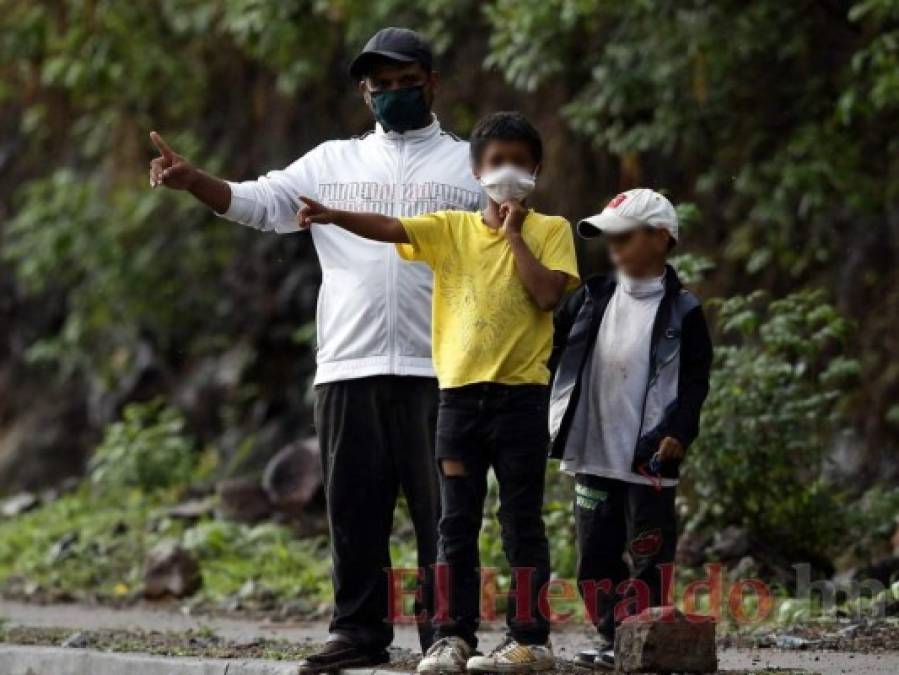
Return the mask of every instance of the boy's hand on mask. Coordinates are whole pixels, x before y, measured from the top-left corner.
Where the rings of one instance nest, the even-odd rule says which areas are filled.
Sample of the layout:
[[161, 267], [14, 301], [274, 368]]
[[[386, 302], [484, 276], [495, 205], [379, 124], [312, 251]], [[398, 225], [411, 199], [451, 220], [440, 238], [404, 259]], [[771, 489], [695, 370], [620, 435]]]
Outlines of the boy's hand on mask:
[[679, 461], [683, 459], [685, 452], [683, 445], [675, 438], [669, 436], [662, 439], [659, 446], [659, 457], [661, 461]]
[[504, 222], [505, 233], [508, 236], [521, 234], [524, 221], [527, 215], [527, 210], [521, 202], [509, 200], [500, 205], [499, 213]]
[[333, 222], [334, 212], [323, 205], [305, 196], [300, 196], [299, 199], [304, 204], [297, 213], [297, 218], [299, 229], [308, 229], [313, 223], [324, 224]]

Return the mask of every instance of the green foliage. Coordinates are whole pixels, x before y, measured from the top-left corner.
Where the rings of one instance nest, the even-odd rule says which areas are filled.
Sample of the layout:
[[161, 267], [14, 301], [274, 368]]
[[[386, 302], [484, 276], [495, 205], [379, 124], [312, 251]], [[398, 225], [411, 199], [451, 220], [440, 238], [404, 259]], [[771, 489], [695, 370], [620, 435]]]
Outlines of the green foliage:
[[258, 587], [253, 593], [260, 594], [262, 589], [280, 599], [293, 599], [302, 598], [307, 601], [320, 601], [331, 597], [330, 574], [330, 561], [326, 540], [320, 536], [299, 540], [286, 528], [272, 524], [263, 524], [251, 527], [228, 522], [207, 520], [184, 532], [184, 546], [200, 560], [204, 584], [204, 597], [217, 601], [240, 593], [249, 581]]
[[[146, 189], [147, 130], [159, 127], [176, 148], [209, 169], [237, 177], [285, 164], [323, 138], [353, 133], [366, 117], [345, 73], [352, 52], [379, 26], [404, 23], [425, 31], [455, 69], [445, 71], [447, 127], [467, 127], [473, 117], [509, 100], [534, 113], [553, 151], [543, 173], [551, 209], [577, 219], [596, 197], [566, 192], [567, 171], [575, 169], [611, 193], [616, 165], [623, 167], [619, 182], [643, 180], [665, 189], [678, 201], [697, 202], [708, 217], [690, 231], [689, 244], [714, 253], [716, 281], [728, 292], [834, 279], [844, 264], [840, 255], [855, 238], [882, 243], [899, 193], [895, 126], [899, 105], [899, 63], [896, 22], [899, 0], [855, 0], [847, 4], [681, 0], [609, 2], [598, 0], [441, 0], [425, 2], [342, 0], [170, 0], [129, 3], [106, 0], [4, 0], [0, 17], [0, 98], [11, 112], [0, 121], [13, 147], [8, 164], [16, 194], [2, 196], [6, 219], [0, 253], [27, 299], [60, 308], [38, 331], [28, 356], [112, 391], [139, 365], [141, 350], [176, 366], [243, 337], [245, 302], [233, 301], [234, 281], [252, 278], [240, 264], [272, 270], [271, 286], [285, 281], [301, 247], [284, 242], [284, 267], [249, 249], [250, 233], [211, 223], [213, 216], [182, 198]], [[890, 269], [874, 255], [864, 277], [853, 281], [866, 290], [889, 280]], [[556, 124], [559, 107], [576, 138]], [[289, 316], [291, 332], [312, 317]]]
[[766, 272], [806, 278], [821, 265], [835, 265], [833, 256], [842, 249], [836, 224], [887, 216], [899, 190], [896, 151], [895, 117], [899, 109], [898, 0], [858, 0], [852, 3], [822, 3], [667, 0], [656, 2], [602, 2], [598, 0], [498, 1], [485, 4], [491, 27], [489, 64], [499, 66], [514, 84], [529, 91], [563, 81], [571, 97], [563, 111], [570, 123], [600, 150], [644, 164], [656, 175], [662, 163], [671, 163], [687, 175], [662, 185], [697, 198], [724, 227], [713, 225], [727, 239], [726, 253], [753, 273]]
[[892, 487], [875, 486], [864, 493], [860, 499], [852, 503], [848, 511], [848, 530], [853, 533], [849, 551], [851, 556], [868, 565], [881, 558], [889, 556], [892, 552], [891, 538], [899, 526], [899, 488]]
[[[203, 414], [233, 431], [249, 418], [257, 429], [290, 406], [282, 404], [285, 344], [309, 351], [310, 309], [272, 309], [305, 292], [296, 276], [314, 257], [297, 236], [270, 240], [221, 223], [183, 196], [147, 189], [148, 130], [158, 127], [179, 151], [211, 170], [237, 179], [287, 162], [326, 137], [350, 135], [369, 122], [344, 71], [352, 53], [377, 27], [407, 24], [425, 31], [454, 70], [444, 69], [443, 123], [458, 130], [499, 104], [526, 108], [546, 136], [546, 210], [581, 217], [597, 197], [567, 189], [573, 170], [602, 193], [637, 179], [665, 189], [681, 206], [689, 250], [672, 261], [691, 284], [713, 271], [714, 288], [723, 294], [767, 288], [779, 295], [798, 284], [835, 288], [834, 298], [867, 330], [866, 379], [888, 393], [897, 383], [891, 321], [897, 286], [890, 229], [899, 196], [899, 28], [899, 0], [803, 3], [768, 0], [676, 0], [613, 2], [598, 0], [281, 0], [167, 0], [125, 3], [112, 0], [0, 0], [0, 214], [0, 259], [13, 278], [17, 306], [32, 310], [8, 329], [29, 360], [46, 366], [40, 373], [83, 380], [95, 399], [127, 387], [130, 377], [148, 361], [165, 373], [163, 390], [185, 379], [197, 360], [240, 342], [252, 352], [231, 400], [212, 399]], [[694, 520], [711, 526], [738, 521], [795, 549], [837, 546], [838, 496], [821, 477], [826, 449], [842, 425], [842, 403], [860, 364], [839, 354], [849, 326], [821, 296], [801, 292], [778, 302], [743, 294], [721, 305], [718, 323], [722, 336], [704, 428], [686, 473], [695, 478]], [[171, 410], [139, 405], [108, 432], [91, 469], [103, 493], [125, 484], [153, 490], [185, 481], [196, 451]], [[285, 577], [285, 591], [320, 583], [287, 574], [288, 565], [317, 558], [316, 542], [296, 549], [277, 533], [201, 525], [191, 539], [209, 562], [224, 554], [222, 571], [205, 571], [214, 588], [231, 590], [258, 566]], [[546, 507], [557, 571], [567, 577], [574, 567], [568, 479], [549, 472]], [[42, 509], [18, 539], [7, 524], [0, 525], [9, 570], [15, 545], [33, 568], [47, 551]], [[77, 530], [95, 504], [72, 498], [48, 511]], [[888, 394], [862, 416], [898, 429], [899, 409]], [[502, 561], [496, 524], [490, 520], [482, 540], [488, 564]], [[275, 560], [265, 564], [252, 556], [253, 536]], [[285, 378], [293, 388], [308, 374], [307, 370]], [[410, 548], [397, 543], [398, 559], [409, 560]], [[873, 496], [866, 508], [881, 510]]]
[[151, 493], [157, 489], [188, 484], [195, 466], [197, 454], [194, 441], [186, 436], [184, 430], [184, 420], [178, 412], [158, 401], [145, 404], [130, 404], [125, 408], [122, 420], [111, 425], [91, 459], [89, 470], [92, 483], [98, 487], [108, 490], [124, 487], [137, 488]]
[[233, 231], [221, 229], [205, 233], [195, 227], [202, 214], [184, 208], [169, 215], [182, 218], [177, 228], [161, 222], [161, 195], [145, 189], [121, 189], [111, 194], [100, 177], [85, 178], [63, 167], [43, 179], [34, 180], [21, 190], [16, 216], [7, 223], [2, 258], [12, 266], [24, 291], [37, 297], [66, 288], [68, 305], [62, 329], [37, 341], [28, 352], [33, 361], [62, 364], [65, 374], [91, 369], [99, 380], [111, 387], [134, 366], [146, 336], [152, 336], [160, 349], [166, 349], [199, 332], [211, 313], [207, 305], [216, 297], [213, 284], [192, 293], [185, 292], [188, 277], [211, 279], [220, 274], [235, 239]]
[[79, 491], [12, 520], [0, 521], [0, 582], [6, 589], [52, 597], [67, 597], [112, 599], [130, 595], [140, 586], [144, 553], [166, 532], [166, 528], [155, 529], [149, 526], [158, 499], [136, 490], [92, 491], [86, 483]]
[[238, 595], [251, 582], [259, 584], [247, 601], [266, 593], [272, 598], [284, 601], [302, 598], [314, 606], [330, 597], [329, 560], [324, 539], [316, 537], [296, 541], [289, 529], [269, 523], [254, 527], [206, 519], [185, 530], [184, 522], [165, 517], [165, 509], [174, 503], [176, 493], [130, 489], [95, 491], [86, 483], [76, 492], [12, 520], [0, 521], [0, 589], [41, 597], [116, 600], [139, 598], [146, 552], [164, 538], [180, 539], [199, 561], [204, 583], [197, 600], [216, 602]]
[[691, 285], [701, 282], [709, 271], [715, 268], [715, 264], [711, 259], [702, 255], [686, 253], [672, 257], [668, 262], [673, 266], [682, 282], [687, 285]]
[[731, 341], [717, 345], [709, 399], [704, 408], [701, 434], [690, 452], [686, 471], [695, 492], [691, 501], [691, 525], [715, 526], [739, 522], [763, 541], [775, 541], [786, 556], [816, 556], [835, 552], [844, 528], [840, 497], [823, 475], [831, 441], [840, 428], [843, 389], [859, 374], [858, 362], [841, 354], [851, 326], [818, 292], [800, 292], [770, 303], [761, 293], [735, 297], [718, 304], [718, 326]]

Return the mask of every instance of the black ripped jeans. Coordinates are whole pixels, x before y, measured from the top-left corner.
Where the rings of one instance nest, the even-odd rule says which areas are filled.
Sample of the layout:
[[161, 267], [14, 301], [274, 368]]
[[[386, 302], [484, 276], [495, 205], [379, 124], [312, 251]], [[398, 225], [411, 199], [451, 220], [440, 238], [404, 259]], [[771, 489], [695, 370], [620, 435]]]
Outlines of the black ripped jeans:
[[442, 390], [437, 421], [437, 458], [440, 465], [443, 459], [461, 462], [461, 476], [442, 471], [440, 477], [442, 516], [439, 524], [438, 563], [446, 566], [438, 573], [435, 623], [436, 638], [458, 636], [474, 647], [479, 620], [480, 578], [478, 541], [487, 489], [487, 472], [493, 467], [499, 487], [499, 514], [503, 548], [514, 575], [507, 608], [507, 623], [511, 637], [525, 644], [544, 644], [549, 637], [549, 621], [538, 609], [539, 590], [548, 582], [550, 568], [549, 549], [541, 513], [548, 442], [548, 389], [540, 385], [508, 385], [485, 383]]

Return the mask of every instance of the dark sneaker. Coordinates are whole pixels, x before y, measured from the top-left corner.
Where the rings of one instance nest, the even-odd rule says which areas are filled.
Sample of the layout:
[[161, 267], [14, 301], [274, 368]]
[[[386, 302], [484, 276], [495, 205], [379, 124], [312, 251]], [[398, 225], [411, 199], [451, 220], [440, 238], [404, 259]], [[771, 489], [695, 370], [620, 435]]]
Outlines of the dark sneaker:
[[345, 641], [328, 641], [320, 652], [309, 655], [299, 663], [299, 675], [306, 675], [314, 673], [331, 672], [344, 668], [373, 666], [389, 662], [389, 653], [385, 650], [364, 650]]
[[613, 649], [611, 643], [605, 643], [593, 648], [580, 651], [575, 654], [573, 661], [574, 664], [579, 666], [596, 669], [611, 670], [615, 670], [615, 658]]

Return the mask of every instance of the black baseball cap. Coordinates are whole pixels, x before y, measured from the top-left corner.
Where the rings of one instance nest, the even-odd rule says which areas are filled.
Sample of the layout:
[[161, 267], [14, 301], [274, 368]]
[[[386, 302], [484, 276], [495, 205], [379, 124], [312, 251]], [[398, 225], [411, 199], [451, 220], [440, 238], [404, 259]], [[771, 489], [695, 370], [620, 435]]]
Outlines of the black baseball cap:
[[419, 62], [429, 70], [432, 68], [433, 56], [430, 44], [418, 33], [410, 29], [397, 27], [389, 27], [380, 30], [370, 38], [363, 49], [352, 62], [350, 66], [350, 74], [355, 78], [359, 79], [367, 75], [372, 61], [378, 57], [384, 58], [405, 63]]

